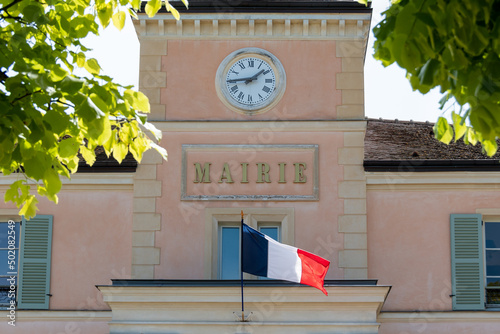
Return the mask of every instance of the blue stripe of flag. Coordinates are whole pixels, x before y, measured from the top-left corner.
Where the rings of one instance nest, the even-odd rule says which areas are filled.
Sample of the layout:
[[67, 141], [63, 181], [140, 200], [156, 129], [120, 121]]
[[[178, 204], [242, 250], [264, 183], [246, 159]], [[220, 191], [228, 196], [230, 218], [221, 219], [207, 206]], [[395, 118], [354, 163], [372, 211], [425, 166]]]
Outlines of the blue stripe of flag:
[[251, 228], [243, 223], [242, 236], [243, 247], [242, 252], [242, 271], [251, 274], [258, 276], [267, 277], [268, 273], [268, 241], [263, 234]]

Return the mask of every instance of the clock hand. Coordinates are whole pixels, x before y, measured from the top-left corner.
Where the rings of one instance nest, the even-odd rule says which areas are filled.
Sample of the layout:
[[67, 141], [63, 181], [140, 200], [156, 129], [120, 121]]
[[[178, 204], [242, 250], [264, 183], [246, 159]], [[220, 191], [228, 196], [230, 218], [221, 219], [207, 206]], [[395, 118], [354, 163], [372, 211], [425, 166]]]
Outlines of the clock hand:
[[264, 72], [264, 69], [262, 69], [262, 70], [253, 76], [251, 77], [246, 81], [245, 80], [245, 84], [247, 84], [252, 81], [257, 79], [258, 76]]
[[230, 79], [226, 81], [230, 83], [235, 83], [239, 81], [246, 81], [252, 78], [250, 77], [245, 77], [247, 78], [242, 78]]
[[239, 81], [245, 81], [246, 85], [247, 84], [252, 81], [257, 79], [258, 76], [264, 72], [264, 70], [261, 70], [261, 71], [254, 75], [250, 77], [240, 78], [230, 79], [226, 81], [230, 83], [235, 83]]

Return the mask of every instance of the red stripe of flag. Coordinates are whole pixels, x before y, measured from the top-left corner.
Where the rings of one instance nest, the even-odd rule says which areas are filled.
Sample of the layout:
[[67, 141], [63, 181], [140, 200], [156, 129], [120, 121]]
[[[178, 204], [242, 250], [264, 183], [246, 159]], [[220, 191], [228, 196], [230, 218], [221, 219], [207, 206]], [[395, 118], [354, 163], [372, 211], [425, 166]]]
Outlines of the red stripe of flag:
[[314, 287], [322, 291], [325, 295], [329, 295], [328, 294], [324, 287], [324, 279], [327, 272], [329, 268], [330, 262], [322, 257], [316, 255], [300, 249], [297, 250], [298, 255], [302, 262], [302, 274], [300, 283]]

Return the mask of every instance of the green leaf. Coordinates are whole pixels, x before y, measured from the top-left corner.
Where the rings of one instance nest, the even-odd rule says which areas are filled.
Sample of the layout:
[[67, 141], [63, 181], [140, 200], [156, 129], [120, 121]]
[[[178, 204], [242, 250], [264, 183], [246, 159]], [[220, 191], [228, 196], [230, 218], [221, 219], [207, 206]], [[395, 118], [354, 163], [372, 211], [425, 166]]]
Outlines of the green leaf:
[[62, 183], [58, 174], [54, 169], [47, 169], [44, 176], [44, 183], [47, 194], [46, 193], [47, 198], [57, 204], [58, 202], [58, 198], [56, 194], [61, 190], [62, 184]]
[[112, 15], [112, 17], [113, 23], [116, 28], [118, 28], [118, 30], [122, 30], [125, 25], [126, 19], [126, 13], [122, 11], [119, 11]]
[[439, 68], [439, 62], [435, 59], [429, 59], [422, 67], [418, 75], [420, 82], [422, 85], [433, 86], [434, 84], [435, 76], [436, 78]]
[[151, 132], [154, 136], [157, 141], [161, 140], [162, 136], [162, 132], [155, 127], [152, 123], [146, 122], [144, 125], [145, 128]]
[[95, 153], [94, 151], [89, 149], [85, 146], [82, 145], [80, 148], [80, 152], [88, 165], [92, 166], [95, 162], [96, 158]]
[[165, 149], [157, 144], [153, 142], [150, 143], [150, 144], [152, 148], [154, 148], [162, 157], [165, 161], [167, 161], [168, 155], [166, 149]]
[[97, 6], [97, 13], [99, 20], [101, 24], [104, 28], [108, 26], [112, 17], [113, 13], [113, 6], [112, 2], [106, 3], [108, 4], [102, 3], [98, 5]]
[[464, 142], [467, 144], [476, 145], [478, 141], [477, 137], [473, 129], [469, 127], [468, 126], [466, 133], [466, 134], [464, 137]]
[[59, 155], [63, 158], [70, 158], [76, 155], [78, 152], [80, 145], [76, 138], [71, 138], [63, 139], [59, 144]]
[[448, 122], [444, 117], [440, 117], [434, 127], [434, 132], [437, 139], [442, 142], [446, 144], [448, 144], [452, 141], [453, 137], [453, 131]]
[[142, 92], [134, 91], [129, 89], [124, 92], [124, 97], [127, 102], [135, 109], [142, 112], [149, 113], [150, 111], [150, 107], [149, 100], [146, 95], [145, 96]]
[[171, 13], [177, 21], [178, 20], [180, 19], [180, 15], [178, 11], [172, 6], [170, 4], [168, 1], [169, 0], [165, 0], [165, 5], [168, 12], [172, 12]]
[[[4, 197], [5, 202], [12, 201], [19, 207], [20, 204], [25, 201], [26, 196], [29, 191], [29, 186], [23, 184], [23, 180], [20, 180], [13, 182], [9, 187], [4, 196]], [[20, 195], [19, 190], [21, 190], [21, 194]]]
[[109, 113], [107, 104], [96, 94], [94, 93], [92, 93], [89, 98], [91, 98], [90, 99], [94, 105], [93, 107], [98, 108], [99, 110], [98, 114], [102, 116], [105, 116], [105, 114]]
[[455, 141], [458, 141], [465, 134], [467, 130], [467, 126], [465, 125], [464, 120], [461, 116], [453, 112], [452, 115], [453, 122], [455, 135]]
[[481, 143], [483, 148], [487, 154], [487, 155], [491, 157], [492, 156], [496, 153], [498, 146], [497, 148], [497, 144], [495, 140], [483, 140]]
[[158, 11], [161, 7], [161, 0], [151, 0], [146, 3], [145, 10], [146, 14], [150, 17], [153, 17]]
[[137, 14], [136, 12], [133, 8], [129, 8], [128, 10], [131, 17], [135, 19], [139, 19]]
[[78, 167], [79, 160], [78, 156], [74, 156], [74, 157], [66, 162], [66, 167], [71, 171], [69, 172], [74, 173], [77, 171]]
[[80, 52], [76, 55], [76, 60], [77, 66], [81, 68], [85, 66], [86, 62], [86, 57], [84, 53]]
[[89, 73], [94, 75], [98, 75], [101, 69], [96, 59], [92, 58], [85, 60], [84, 68], [85, 68]]
[[68, 73], [63, 69], [60, 66], [54, 65], [49, 74], [49, 78], [54, 82], [58, 82], [62, 80], [66, 77]]
[[141, 1], [142, 0], [131, 0], [131, 4], [133, 8], [133, 9], [138, 10], [140, 9]]
[[45, 162], [44, 164], [43, 158], [40, 152], [40, 154], [37, 154], [30, 158], [24, 160], [24, 164], [25, 174], [29, 177], [35, 180], [40, 180], [43, 178], [44, 174], [44, 168]]
[[23, 216], [27, 219], [33, 218], [36, 214], [38, 201], [34, 195], [29, 195], [24, 202], [24, 204], [19, 212], [19, 215]]
[[415, 13], [416, 18], [424, 23], [428, 26], [432, 28], [437, 28], [437, 26], [432, 17], [429, 13], [425, 13], [419, 12], [420, 13]]
[[43, 9], [40, 5], [35, 2], [31, 2], [28, 6], [24, 7], [23, 12], [23, 19], [27, 21], [37, 21], [39, 17], [43, 15]]
[[123, 159], [124, 159], [128, 152], [128, 147], [123, 142], [119, 142], [115, 144], [113, 148], [113, 157], [120, 163], [121, 163]]

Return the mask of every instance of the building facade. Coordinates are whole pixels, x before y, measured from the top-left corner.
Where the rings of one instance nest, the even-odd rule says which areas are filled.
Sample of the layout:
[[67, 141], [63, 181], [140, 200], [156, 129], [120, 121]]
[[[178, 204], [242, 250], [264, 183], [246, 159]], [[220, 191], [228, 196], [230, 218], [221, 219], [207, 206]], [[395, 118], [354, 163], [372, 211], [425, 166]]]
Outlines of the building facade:
[[[372, 10], [353, 1], [244, 1], [236, 3], [193, 1], [178, 22], [166, 11], [151, 18], [142, 13], [134, 23], [141, 45], [140, 88], [150, 99], [152, 113], [148, 116], [163, 133], [162, 145], [168, 150], [168, 162], [149, 151], [139, 165], [130, 159], [122, 166], [102, 158], [95, 167], [84, 167], [62, 187], [59, 205], [41, 199], [39, 216], [25, 222], [10, 203], [0, 205], [0, 252], [9, 252], [8, 231], [13, 229], [16, 234], [18, 296], [14, 311], [9, 310], [10, 268], [0, 274], [5, 293], [0, 331], [8, 333], [307, 333], [500, 333], [497, 289], [500, 271], [500, 175], [497, 160], [484, 157], [478, 149], [459, 144], [443, 147], [432, 139], [432, 124], [365, 120], [363, 68]], [[239, 232], [241, 210], [247, 224], [280, 241], [315, 253], [331, 261], [325, 284], [328, 296], [310, 287], [244, 275], [245, 313], [242, 322], [239, 277]], [[1, 177], [3, 191], [16, 176]], [[14, 313], [16, 327], [9, 323]]]

